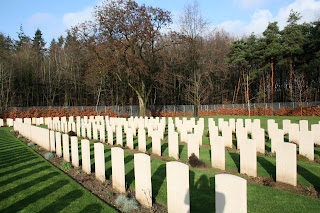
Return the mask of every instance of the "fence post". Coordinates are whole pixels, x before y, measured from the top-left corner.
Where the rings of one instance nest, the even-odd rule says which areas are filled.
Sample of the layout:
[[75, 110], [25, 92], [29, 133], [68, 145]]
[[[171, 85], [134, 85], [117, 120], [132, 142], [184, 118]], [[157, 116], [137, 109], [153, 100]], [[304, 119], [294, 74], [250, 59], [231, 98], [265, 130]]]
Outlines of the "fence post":
[[107, 114], [107, 107], [105, 105], [105, 114]]
[[176, 109], [174, 104], [174, 115], [176, 113]]
[[132, 116], [132, 105], [130, 105], [130, 116]]

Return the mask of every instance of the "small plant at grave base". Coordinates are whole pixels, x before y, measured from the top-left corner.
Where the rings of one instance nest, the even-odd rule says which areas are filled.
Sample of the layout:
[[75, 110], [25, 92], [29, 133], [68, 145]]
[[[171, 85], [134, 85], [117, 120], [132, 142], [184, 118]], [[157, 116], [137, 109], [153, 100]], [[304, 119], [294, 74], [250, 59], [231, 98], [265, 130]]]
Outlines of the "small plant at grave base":
[[35, 143], [31, 142], [30, 141], [27, 145], [30, 147], [36, 146], [35, 145]]
[[19, 134], [17, 137], [19, 139], [23, 138], [23, 136]]
[[112, 192], [111, 192], [107, 194], [107, 197], [110, 198], [114, 197], [114, 193]]
[[14, 130], [10, 130], [10, 133], [14, 133], [15, 131]]
[[199, 159], [193, 152], [189, 158], [189, 163], [191, 166], [192, 167], [205, 167], [206, 165], [203, 161], [199, 160]]
[[297, 156], [297, 160], [300, 161], [308, 161], [310, 160], [306, 157], [302, 155], [298, 154]]
[[264, 186], [273, 186], [274, 184], [273, 179], [272, 178], [268, 178], [267, 177], [263, 178], [263, 182], [262, 180]]
[[63, 162], [63, 164], [59, 167], [64, 171], [68, 171], [72, 169], [72, 167], [69, 163], [65, 162]]
[[35, 150], [39, 149], [39, 146], [36, 145], [31, 148]]
[[54, 154], [50, 152], [46, 152], [44, 155], [45, 159], [49, 160], [50, 159], [54, 158]]
[[71, 137], [72, 136], [77, 136], [77, 134], [75, 132], [71, 131], [70, 130], [67, 134]]
[[168, 156], [167, 161], [175, 161], [177, 160], [173, 157], [169, 157]]
[[137, 201], [133, 198], [129, 198], [122, 194], [120, 194], [115, 201], [117, 206], [121, 207], [122, 211], [125, 212], [129, 212], [135, 210], [139, 208], [139, 205]]

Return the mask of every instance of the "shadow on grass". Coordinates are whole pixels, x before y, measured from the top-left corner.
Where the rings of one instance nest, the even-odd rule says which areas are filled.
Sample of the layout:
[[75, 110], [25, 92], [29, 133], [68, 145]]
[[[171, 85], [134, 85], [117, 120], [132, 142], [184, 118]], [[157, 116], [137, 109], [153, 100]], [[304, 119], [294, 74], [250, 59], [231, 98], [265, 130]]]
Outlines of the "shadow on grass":
[[300, 175], [313, 185], [315, 189], [318, 193], [319, 195], [320, 191], [320, 177], [318, 176], [317, 176], [311, 172], [307, 169], [302, 167], [299, 165], [297, 165], [297, 173]]
[[44, 166], [34, 169], [31, 170], [12, 177], [0, 182], [0, 186], [1, 186], [11, 183], [20, 179], [25, 178], [28, 176], [30, 176], [43, 171], [44, 170], [50, 168], [50, 166]]
[[55, 172], [51, 172], [51, 173], [41, 176], [25, 183], [21, 184], [18, 186], [5, 191], [0, 194], [0, 201], [1, 201], [20, 192], [21, 191], [26, 190], [31, 187], [35, 186], [37, 184], [41, 183], [50, 179], [53, 177], [57, 176], [60, 173]]
[[179, 145], [179, 158], [181, 158], [181, 155], [184, 148], [184, 145]]
[[157, 169], [152, 176], [151, 180], [152, 184], [152, 191], [153, 202], [155, 198], [159, 193], [160, 189], [166, 177], [166, 164], [161, 164]]
[[259, 157], [258, 155], [257, 160], [257, 162], [265, 169], [273, 180], [276, 181], [276, 166], [267, 160], [263, 157]]
[[81, 209], [80, 213], [89, 213], [87, 212], [93, 213], [97, 213], [102, 211], [102, 206], [98, 204], [91, 204], [87, 206], [82, 210]]
[[205, 174], [201, 175], [199, 179], [195, 182], [195, 174], [194, 172], [190, 170], [189, 173], [190, 178], [189, 182], [190, 186], [190, 212], [214, 212], [215, 206], [215, 191], [214, 186], [215, 180], [213, 176], [209, 179]]
[[0, 177], [11, 174], [12, 173], [18, 172], [25, 169], [30, 168], [34, 166], [39, 165], [39, 162], [32, 162], [34, 163], [29, 163], [22, 166], [18, 167], [14, 169], [9, 170], [5, 172], [0, 173]]
[[81, 197], [82, 197], [83, 193], [81, 190], [74, 190], [70, 192], [69, 192], [62, 197], [58, 200], [55, 201], [48, 206], [41, 210], [40, 212], [59, 212], [69, 205], [73, 202]]
[[161, 147], [161, 155], [163, 156], [164, 153], [168, 147], [168, 142], [167, 144], [166, 142], [162, 144]]
[[69, 181], [63, 180], [62, 180], [54, 183], [24, 198], [2, 210], [2, 212], [17, 212], [22, 210], [31, 204], [32, 204], [38, 201], [37, 200], [42, 198], [42, 199], [58, 190], [69, 183]]
[[234, 153], [230, 152], [229, 153], [233, 161], [236, 166], [239, 173], [240, 173], [240, 155], [238, 153]]

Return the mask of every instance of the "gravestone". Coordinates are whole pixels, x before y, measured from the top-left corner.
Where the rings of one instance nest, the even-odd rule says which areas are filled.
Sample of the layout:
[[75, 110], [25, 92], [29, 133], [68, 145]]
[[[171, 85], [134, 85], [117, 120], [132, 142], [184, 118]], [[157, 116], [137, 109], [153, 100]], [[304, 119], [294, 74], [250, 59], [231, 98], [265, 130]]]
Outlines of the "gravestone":
[[101, 142], [105, 143], [105, 126], [103, 123], [100, 127], [100, 142]]
[[178, 137], [178, 133], [176, 132], [172, 132], [168, 137], [168, 143], [169, 157], [172, 157], [178, 160], [179, 158], [179, 150]]
[[312, 124], [311, 126], [311, 130], [314, 141], [315, 144], [320, 145], [320, 124]]
[[146, 152], [146, 133], [144, 129], [145, 128], [139, 128], [138, 131], [138, 150], [142, 152]]
[[71, 138], [70, 136], [71, 142], [71, 156], [72, 160], [71, 161], [73, 166], [75, 167], [79, 167], [79, 159], [78, 142], [78, 138], [76, 136], [72, 136]]
[[296, 145], [291, 143], [283, 143], [278, 146], [278, 148], [276, 156], [276, 181], [286, 183], [295, 186], [297, 185], [297, 162]]
[[132, 150], [134, 149], [133, 139], [133, 136], [131, 128], [129, 128], [127, 129], [126, 140], [126, 146], [130, 147], [128, 148]]
[[232, 132], [235, 132], [236, 130], [236, 123], [234, 118], [230, 118], [229, 121], [229, 126], [232, 130]]
[[280, 146], [278, 145], [284, 142], [284, 131], [280, 129], [275, 129], [277, 130], [273, 130], [273, 134], [271, 138], [271, 152], [274, 153], [277, 151], [277, 147]]
[[211, 163], [212, 167], [222, 169], [220, 170], [225, 170], [225, 149], [223, 137], [219, 136], [215, 136], [213, 141], [211, 144]]
[[82, 163], [82, 170], [88, 174], [91, 174], [91, 167], [90, 150], [90, 141], [86, 139], [82, 139], [81, 142], [81, 147]]
[[197, 140], [196, 135], [192, 134], [188, 134], [188, 160], [189, 158], [192, 154], [193, 153], [199, 158], [200, 158], [199, 153], [199, 144]]
[[61, 157], [62, 155], [62, 147], [61, 138], [61, 134], [60, 132], [56, 132], [56, 138], [55, 136], [56, 142], [56, 152], [57, 156]]
[[247, 140], [242, 141], [241, 145], [240, 154], [240, 173], [255, 177], [257, 176], [257, 160], [256, 149], [256, 145], [255, 141], [251, 139], [247, 139]]
[[190, 201], [189, 178], [189, 167], [185, 164], [184, 164], [180, 162], [172, 161], [166, 163], [167, 190], [167, 203], [168, 213], [186, 213], [190, 212]]
[[247, 134], [251, 134], [252, 130], [252, 124], [251, 119], [245, 119], [245, 127], [247, 131]]
[[228, 147], [232, 148], [232, 129], [229, 127], [223, 127], [222, 132], [222, 136], [224, 139], [225, 146]]
[[299, 130], [302, 131], [309, 131], [308, 126], [308, 120], [299, 120]]
[[113, 145], [113, 131], [112, 126], [108, 126], [107, 129], [108, 140], [108, 144]]
[[124, 152], [122, 148], [118, 147], [112, 147], [111, 150], [112, 171], [112, 181], [113, 189], [117, 190], [120, 193], [125, 193], [125, 176], [124, 157]]
[[161, 139], [160, 141], [159, 131], [154, 131], [152, 137], [152, 153], [157, 155], [160, 156], [161, 156]]
[[135, 184], [135, 196], [137, 200], [140, 203], [144, 206], [148, 208], [152, 208], [152, 194], [151, 173], [151, 169], [150, 156], [147, 155], [142, 153], [136, 153], [138, 154], [134, 154], [134, 164]]
[[94, 143], [94, 151], [95, 169], [95, 175], [98, 180], [102, 182], [106, 181], [105, 180], [105, 160], [104, 149], [104, 145], [101, 143]]
[[228, 174], [216, 174], [215, 177], [215, 212], [218, 213], [228, 212], [247, 213], [247, 181], [244, 179], [234, 175]]
[[50, 130], [50, 150], [51, 152], [55, 152], [56, 148], [55, 150], [55, 132], [52, 130]]
[[63, 158], [66, 162], [70, 162], [70, 158], [69, 143], [69, 138], [68, 134], [64, 134], [62, 135], [63, 145]]
[[252, 131], [252, 138], [256, 143], [256, 149], [257, 149], [256, 151], [264, 154], [265, 152], [265, 130], [262, 128], [253, 128]]
[[293, 123], [291, 125], [290, 123], [289, 136], [289, 141], [294, 143], [299, 144], [299, 124]]
[[313, 161], [314, 159], [314, 147], [313, 136], [311, 131], [300, 131], [299, 134], [299, 154], [304, 156], [308, 158], [309, 160]]
[[284, 134], [288, 134], [289, 132], [290, 127], [291, 123], [291, 120], [285, 119], [281, 122], [283, 122], [283, 128]]
[[122, 127], [121, 125], [117, 127], [116, 128], [116, 144], [119, 145], [123, 146], [123, 136], [122, 131]]

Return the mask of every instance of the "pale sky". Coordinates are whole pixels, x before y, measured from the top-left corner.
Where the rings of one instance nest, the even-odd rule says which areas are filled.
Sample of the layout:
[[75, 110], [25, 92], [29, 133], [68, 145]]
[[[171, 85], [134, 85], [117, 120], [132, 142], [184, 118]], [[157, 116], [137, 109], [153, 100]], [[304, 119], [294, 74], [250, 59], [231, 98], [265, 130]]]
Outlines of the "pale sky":
[[[239, 36], [251, 34], [253, 32], [259, 36], [265, 30], [269, 22], [278, 21], [281, 30], [286, 25], [286, 21], [291, 9], [298, 12], [302, 15], [302, 22], [311, 22], [320, 19], [320, 0], [198, 0], [199, 6], [205, 20], [209, 22], [210, 29], [222, 28], [231, 34]], [[17, 32], [19, 32], [20, 25], [22, 25], [25, 33], [32, 38], [37, 28], [41, 30], [46, 42], [50, 43], [53, 38], [57, 38], [61, 35], [65, 36], [68, 28], [91, 18], [95, 6], [99, 4], [102, 0], [19, 0], [0, 0], [0, 32], [17, 40]], [[179, 16], [183, 11], [185, 5], [193, 3], [193, 0], [136, 0], [140, 4], [145, 4], [148, 6], [159, 7], [172, 13], [174, 22], [171, 28], [175, 29], [179, 29]]]

